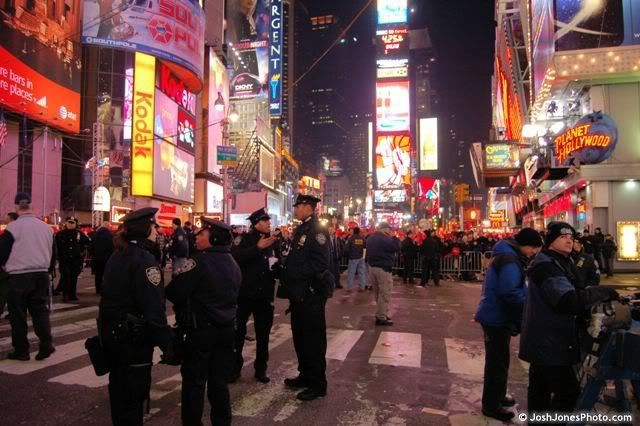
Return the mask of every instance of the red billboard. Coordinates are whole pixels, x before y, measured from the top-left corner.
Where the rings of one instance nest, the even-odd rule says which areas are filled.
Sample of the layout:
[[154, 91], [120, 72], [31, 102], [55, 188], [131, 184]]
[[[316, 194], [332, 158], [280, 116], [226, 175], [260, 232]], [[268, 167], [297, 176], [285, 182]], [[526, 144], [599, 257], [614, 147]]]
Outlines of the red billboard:
[[54, 3], [48, 7], [46, 2], [29, 2], [18, 4], [11, 2], [0, 3], [0, 35], [0, 105], [38, 121], [68, 132], [79, 133], [80, 127], [80, 103], [81, 53], [79, 38], [80, 0]]

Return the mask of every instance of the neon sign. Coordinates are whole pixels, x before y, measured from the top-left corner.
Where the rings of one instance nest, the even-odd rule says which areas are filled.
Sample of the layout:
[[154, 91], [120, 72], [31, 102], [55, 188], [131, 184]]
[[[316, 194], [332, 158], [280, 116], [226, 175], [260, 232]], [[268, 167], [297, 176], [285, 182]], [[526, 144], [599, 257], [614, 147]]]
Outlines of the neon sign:
[[282, 56], [282, 0], [271, 0], [270, 33], [269, 62], [269, 97], [270, 115], [273, 117], [281, 116], [282, 112]]

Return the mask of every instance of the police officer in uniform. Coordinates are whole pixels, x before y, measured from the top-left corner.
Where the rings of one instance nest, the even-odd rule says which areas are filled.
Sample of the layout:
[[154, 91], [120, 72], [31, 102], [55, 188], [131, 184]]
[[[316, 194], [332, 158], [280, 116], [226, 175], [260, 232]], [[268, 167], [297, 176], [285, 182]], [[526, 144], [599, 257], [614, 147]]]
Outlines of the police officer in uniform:
[[56, 245], [60, 271], [60, 285], [63, 295], [63, 301], [77, 301], [77, 283], [78, 277], [83, 268], [84, 252], [90, 242], [87, 236], [77, 228], [78, 220], [73, 217], [67, 217], [65, 221], [65, 229], [56, 234]]
[[151, 252], [155, 241], [154, 217], [158, 209], [154, 208], [144, 208], [129, 213], [123, 219], [123, 230], [115, 238], [115, 252], [106, 264], [103, 280], [102, 296], [99, 307], [99, 331], [105, 350], [111, 361], [109, 387], [112, 421], [114, 425], [142, 425], [144, 402], [148, 397], [150, 389], [154, 347], [159, 346], [165, 353], [170, 352], [170, 335], [165, 312], [165, 299], [162, 273], [157, 261]]
[[235, 237], [232, 249], [233, 256], [242, 270], [242, 283], [239, 296], [236, 323], [236, 338], [235, 343], [236, 367], [232, 381], [236, 381], [240, 376], [244, 361], [242, 356], [242, 352], [247, 331], [247, 323], [249, 316], [253, 314], [256, 337], [255, 379], [263, 383], [267, 383], [271, 380], [266, 374], [269, 355], [268, 348], [270, 331], [273, 323], [274, 305], [275, 277], [270, 265], [270, 258], [275, 259], [274, 245], [279, 237], [270, 235], [271, 227], [270, 217], [263, 208], [252, 213], [248, 219], [251, 223], [251, 228], [248, 233]]
[[573, 250], [571, 254], [571, 259], [575, 267], [577, 280], [576, 284], [579, 288], [583, 289], [589, 286], [596, 286], [600, 284], [600, 272], [598, 268], [598, 265], [593, 255], [586, 253], [581, 240], [579, 239], [575, 239], [573, 245]]
[[299, 376], [285, 380], [285, 385], [291, 389], [305, 389], [298, 394], [297, 398], [304, 401], [313, 400], [326, 395], [327, 388], [326, 373], [326, 350], [327, 346], [326, 333], [325, 306], [327, 298], [331, 296], [333, 289], [333, 276], [329, 270], [329, 238], [327, 230], [321, 227], [315, 211], [319, 199], [313, 196], [299, 194], [293, 207], [295, 218], [303, 223], [297, 227], [293, 237], [291, 249], [285, 263], [281, 279], [282, 286], [279, 290], [279, 297], [287, 297], [290, 302], [291, 322], [294, 345], [298, 361]]
[[167, 297], [174, 304], [179, 326], [186, 330], [186, 344], [182, 366], [182, 421], [184, 425], [200, 425], [203, 412], [205, 386], [208, 386], [208, 397], [211, 407], [211, 422], [215, 425], [230, 425], [232, 415], [228, 385], [229, 373], [233, 370], [234, 332], [234, 323], [236, 316], [237, 300], [242, 278], [240, 269], [231, 254], [232, 233], [230, 227], [222, 222], [202, 217], [203, 228], [196, 236], [197, 254], [187, 260], [167, 288]]
[[573, 369], [574, 365], [579, 362], [579, 349], [575, 318], [595, 303], [618, 299], [618, 294], [614, 289], [593, 286], [582, 289], [577, 286], [575, 272], [570, 258], [576, 233], [569, 224], [562, 222], [553, 222], [548, 225], [544, 249], [535, 257], [528, 270], [529, 285], [523, 316], [519, 358], [530, 363], [528, 397], [528, 411], [533, 412], [544, 412], [553, 411], [567, 413], [573, 411], [580, 392], [580, 387]]

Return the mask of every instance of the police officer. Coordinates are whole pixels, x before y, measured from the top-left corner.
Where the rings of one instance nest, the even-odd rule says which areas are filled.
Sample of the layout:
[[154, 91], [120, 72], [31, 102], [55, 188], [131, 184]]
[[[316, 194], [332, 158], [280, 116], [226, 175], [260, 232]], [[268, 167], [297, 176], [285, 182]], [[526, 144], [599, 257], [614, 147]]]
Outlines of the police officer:
[[231, 254], [231, 228], [222, 222], [202, 217], [203, 228], [196, 236], [197, 254], [187, 260], [167, 288], [168, 299], [173, 302], [180, 327], [187, 330], [186, 347], [181, 371], [183, 380], [182, 389], [182, 422], [186, 425], [200, 425], [203, 412], [205, 386], [208, 386], [208, 397], [211, 407], [211, 422], [215, 425], [231, 425], [231, 409], [228, 385], [229, 374], [233, 368], [234, 334], [234, 321], [236, 317], [237, 300], [242, 278], [240, 269]]
[[576, 329], [576, 316], [581, 314], [590, 306], [599, 302], [618, 298], [617, 292], [612, 289], [594, 286], [581, 289], [576, 286], [576, 277], [570, 257], [576, 232], [569, 224], [562, 222], [553, 222], [548, 225], [544, 249], [535, 257], [528, 270], [529, 283], [527, 296], [524, 308], [519, 358], [530, 363], [528, 398], [528, 411], [533, 412], [545, 412], [549, 411], [566, 412], [573, 412], [580, 391], [580, 387], [572, 367], [579, 362], [579, 348]]
[[315, 212], [319, 199], [313, 196], [299, 194], [293, 207], [295, 218], [303, 223], [295, 230], [290, 252], [286, 260], [281, 278], [282, 288], [280, 297], [286, 296], [290, 302], [291, 322], [294, 345], [298, 361], [299, 376], [285, 380], [285, 385], [291, 389], [305, 389], [297, 395], [297, 399], [305, 401], [325, 396], [327, 391], [326, 370], [326, 350], [327, 346], [326, 335], [325, 304], [333, 289], [333, 277], [329, 269], [329, 239], [327, 231], [321, 227]]
[[430, 278], [432, 278], [435, 286], [439, 286], [440, 278], [440, 258], [442, 251], [442, 243], [433, 230], [426, 230], [425, 232], [426, 238], [421, 246], [420, 251], [422, 258], [422, 265], [421, 286], [426, 287]]
[[247, 219], [252, 224], [249, 232], [235, 237], [232, 249], [233, 256], [242, 270], [242, 282], [238, 302], [238, 308], [236, 320], [236, 334], [235, 345], [236, 367], [231, 381], [236, 381], [240, 376], [244, 361], [242, 356], [242, 352], [247, 331], [247, 322], [250, 315], [254, 316], [254, 327], [256, 335], [256, 356], [254, 364], [255, 378], [262, 383], [267, 383], [271, 380], [266, 374], [269, 355], [268, 351], [269, 335], [273, 323], [274, 305], [275, 277], [270, 265], [270, 258], [275, 260], [274, 245], [279, 237], [270, 234], [271, 228], [270, 217], [263, 208], [254, 212]]
[[172, 275], [175, 275], [183, 266], [189, 256], [189, 240], [187, 235], [181, 225], [181, 220], [178, 218], [173, 218], [172, 225], [174, 231], [171, 240], [169, 251], [170, 258], [172, 259]]
[[60, 285], [63, 295], [63, 301], [77, 301], [77, 282], [79, 274], [82, 270], [85, 250], [89, 245], [90, 241], [84, 233], [77, 229], [78, 221], [75, 217], [70, 216], [65, 219], [65, 229], [56, 234], [56, 243], [57, 253], [60, 271]]
[[114, 425], [142, 425], [144, 402], [148, 397], [150, 389], [154, 347], [159, 346], [165, 353], [170, 352], [170, 337], [165, 311], [165, 299], [162, 273], [157, 261], [151, 252], [155, 241], [155, 215], [158, 209], [148, 207], [128, 213], [123, 219], [123, 229], [114, 240], [115, 250], [106, 265], [103, 277], [102, 296], [99, 307], [99, 331], [105, 351], [110, 359], [111, 367], [109, 378], [109, 390], [112, 420]]
[[573, 243], [573, 250], [571, 254], [571, 259], [575, 267], [577, 280], [576, 284], [579, 288], [583, 289], [589, 286], [599, 285], [600, 281], [600, 272], [598, 268], [598, 265], [593, 255], [586, 253], [581, 240], [576, 238]]

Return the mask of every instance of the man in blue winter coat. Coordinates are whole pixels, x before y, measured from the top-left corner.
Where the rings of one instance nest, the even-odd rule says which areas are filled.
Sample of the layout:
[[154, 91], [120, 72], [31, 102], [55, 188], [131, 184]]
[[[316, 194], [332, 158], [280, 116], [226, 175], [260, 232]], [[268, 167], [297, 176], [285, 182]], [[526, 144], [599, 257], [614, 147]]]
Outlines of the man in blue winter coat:
[[524, 269], [529, 259], [535, 255], [543, 244], [540, 234], [532, 228], [524, 228], [513, 238], [502, 240], [493, 249], [493, 257], [484, 282], [481, 299], [475, 318], [483, 327], [485, 344], [485, 363], [482, 411], [484, 415], [503, 421], [509, 421], [515, 415], [503, 407], [515, 405], [515, 401], [506, 394], [510, 355], [510, 337], [518, 334], [526, 295], [526, 290], [524, 281], [525, 275]]

